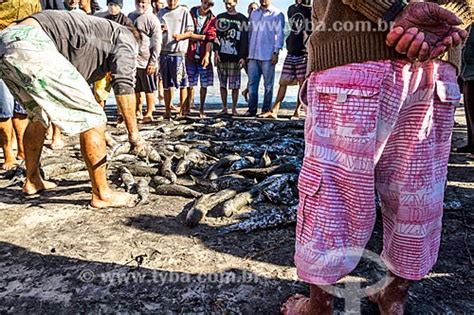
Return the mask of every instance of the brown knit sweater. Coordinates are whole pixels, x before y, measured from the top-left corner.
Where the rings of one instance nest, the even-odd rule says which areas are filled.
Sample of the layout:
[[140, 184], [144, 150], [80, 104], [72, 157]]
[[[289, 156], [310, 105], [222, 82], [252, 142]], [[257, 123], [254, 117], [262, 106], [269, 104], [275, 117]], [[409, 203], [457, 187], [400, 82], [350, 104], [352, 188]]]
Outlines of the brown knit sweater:
[[[313, 26], [314, 30], [309, 43], [308, 51], [309, 55], [308, 74], [314, 71], [318, 71], [346, 64], [373, 60], [406, 59], [406, 56], [399, 54], [392, 48], [387, 46], [385, 41], [388, 30], [380, 31], [378, 21], [382, 21], [384, 15], [396, 0], [313, 0]], [[437, 2], [461, 18], [465, 27], [469, 26], [473, 20], [473, 12], [474, 0], [432, 0], [428, 2]], [[451, 50], [441, 58], [455, 65], [459, 71], [461, 60], [461, 48], [459, 47]], [[345, 26], [343, 31], [337, 31], [341, 26]]]

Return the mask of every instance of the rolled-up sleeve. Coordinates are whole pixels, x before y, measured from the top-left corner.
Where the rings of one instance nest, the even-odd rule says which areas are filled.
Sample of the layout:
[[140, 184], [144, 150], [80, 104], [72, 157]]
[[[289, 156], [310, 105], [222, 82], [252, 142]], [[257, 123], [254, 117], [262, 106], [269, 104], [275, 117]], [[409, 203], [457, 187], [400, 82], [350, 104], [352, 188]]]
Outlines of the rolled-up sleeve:
[[115, 95], [119, 95], [134, 94], [136, 67], [138, 52], [138, 44], [131, 33], [127, 29], [122, 29], [122, 33], [119, 37], [117, 41], [116, 47], [109, 58], [112, 79], [111, 84], [114, 90]]

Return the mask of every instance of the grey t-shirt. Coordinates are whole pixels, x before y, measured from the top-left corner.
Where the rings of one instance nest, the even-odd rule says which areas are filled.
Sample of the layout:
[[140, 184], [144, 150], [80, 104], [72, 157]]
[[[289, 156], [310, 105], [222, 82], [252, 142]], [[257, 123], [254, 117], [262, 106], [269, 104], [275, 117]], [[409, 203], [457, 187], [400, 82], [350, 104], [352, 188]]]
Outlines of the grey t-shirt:
[[128, 15], [142, 35], [142, 40], [139, 49], [137, 68], [144, 69], [150, 64], [151, 65], [156, 66], [161, 49], [162, 36], [161, 27], [159, 20], [150, 10], [140, 15], [140, 14], [133, 12]]
[[179, 6], [174, 9], [164, 8], [159, 11], [158, 16], [162, 25], [166, 27], [167, 31], [163, 33], [161, 55], [171, 55], [184, 56], [188, 49], [189, 39], [185, 40], [177, 41], [173, 39], [173, 34], [180, 34], [194, 31], [194, 25], [191, 14], [187, 8], [182, 6]]
[[127, 28], [109, 20], [93, 16], [54, 10], [46, 10], [32, 16], [41, 26], [55, 44], [59, 52], [71, 62], [88, 82], [92, 83], [104, 77], [106, 73], [111, 72], [112, 79], [111, 83], [116, 95], [130, 94], [134, 93], [137, 54], [138, 54], [138, 44], [133, 35]]

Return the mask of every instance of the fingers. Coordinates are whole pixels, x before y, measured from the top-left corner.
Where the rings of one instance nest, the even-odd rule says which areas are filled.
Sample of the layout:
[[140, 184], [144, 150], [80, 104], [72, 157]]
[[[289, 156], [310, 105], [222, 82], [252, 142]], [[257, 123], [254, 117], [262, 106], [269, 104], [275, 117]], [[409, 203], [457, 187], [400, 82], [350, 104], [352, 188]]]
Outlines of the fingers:
[[407, 57], [411, 59], [419, 58], [420, 56], [420, 52], [422, 48], [423, 44], [427, 44], [424, 41], [425, 37], [424, 33], [420, 32], [419, 32], [414, 39], [408, 49], [407, 53]]
[[433, 48], [430, 55], [430, 59], [434, 59], [437, 58], [445, 53], [448, 48], [444, 44], [440, 44]]
[[423, 43], [419, 52], [418, 56], [418, 60], [422, 62], [429, 60], [430, 54], [430, 48], [428, 44], [429, 43], [424, 42]]
[[401, 27], [395, 27], [389, 32], [387, 36], [386, 41], [387, 46], [392, 47], [394, 47], [400, 39], [405, 32], [403, 28]]
[[397, 52], [402, 54], [406, 54], [411, 44], [418, 34], [418, 29], [413, 27], [409, 29], [402, 35], [402, 36], [398, 42], [395, 47], [395, 49]]

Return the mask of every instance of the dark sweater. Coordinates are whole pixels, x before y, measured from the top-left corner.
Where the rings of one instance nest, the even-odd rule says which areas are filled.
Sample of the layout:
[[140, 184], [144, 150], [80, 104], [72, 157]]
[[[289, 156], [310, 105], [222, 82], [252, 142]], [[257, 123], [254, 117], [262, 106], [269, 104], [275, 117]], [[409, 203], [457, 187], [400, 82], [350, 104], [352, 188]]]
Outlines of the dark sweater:
[[[406, 59], [405, 55], [398, 54], [393, 47], [389, 47], [385, 44], [387, 31], [372, 31], [373, 28], [377, 29], [377, 23], [397, 0], [318, 0], [313, 2], [313, 25], [319, 22], [327, 27], [326, 31], [320, 31], [316, 28], [311, 37], [308, 49], [309, 60], [308, 67], [308, 74], [314, 71], [319, 71], [351, 63], [393, 59]], [[464, 21], [464, 28], [472, 23], [472, 0], [430, 0], [441, 4], [447, 9], [453, 12]], [[371, 22], [371, 29], [367, 31], [335, 31], [330, 28], [340, 22], [356, 24], [365, 21]], [[461, 47], [449, 51], [442, 59], [451, 63], [459, 69], [461, 58]]]

